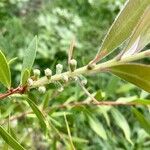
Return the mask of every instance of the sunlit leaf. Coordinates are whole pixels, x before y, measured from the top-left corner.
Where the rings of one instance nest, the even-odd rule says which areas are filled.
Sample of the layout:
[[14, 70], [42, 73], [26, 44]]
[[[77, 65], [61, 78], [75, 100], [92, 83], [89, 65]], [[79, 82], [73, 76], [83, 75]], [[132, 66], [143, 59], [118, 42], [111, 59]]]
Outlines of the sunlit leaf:
[[150, 105], [150, 100], [142, 99], [137, 99], [131, 102], [135, 102], [137, 104], [146, 105]]
[[37, 49], [37, 37], [36, 35], [29, 45], [26, 51], [25, 52], [23, 60], [23, 63], [21, 75], [21, 82], [22, 84], [22, 79], [24, 75], [26, 69], [30, 71], [31, 71], [31, 69], [33, 65], [36, 55]]
[[27, 98], [26, 99], [26, 100], [35, 114], [39, 120], [40, 126], [41, 124], [41, 127], [44, 131], [45, 134], [47, 130], [47, 128], [46, 120], [43, 114], [39, 109], [37, 106], [31, 99]]
[[0, 82], [5, 86], [8, 88], [10, 88], [11, 84], [11, 75], [9, 66], [5, 56], [4, 55], [0, 49]]
[[148, 120], [136, 109], [134, 108], [132, 109], [134, 114], [136, 118], [139, 122], [140, 124], [147, 133], [150, 134], [150, 120]]
[[27, 69], [25, 69], [23, 73], [22, 79], [22, 83], [20, 84], [25, 85], [27, 81], [30, 76], [30, 71]]
[[111, 109], [111, 113], [114, 119], [116, 124], [121, 128], [127, 140], [132, 144], [132, 142], [130, 138], [131, 136], [131, 134], [129, 126], [125, 118], [117, 109], [113, 108]]
[[91, 128], [96, 134], [102, 138], [102, 139], [107, 140], [107, 135], [105, 130], [102, 124], [95, 118], [93, 118], [89, 116], [88, 119], [89, 117], [89, 124]]
[[133, 34], [131, 36], [128, 44], [124, 51], [125, 51], [122, 57], [124, 57], [129, 56], [142, 50], [150, 41], [150, 20], [149, 22], [150, 18], [150, 7], [148, 7], [145, 11], [138, 24], [134, 30]]
[[110, 29], [105, 37], [105, 38], [100, 49], [97, 54], [93, 61], [94, 62], [98, 62], [100, 59], [108, 54], [117, 47], [130, 36], [133, 30], [137, 24], [139, 20], [143, 14], [145, 10], [150, 4], [150, 0], [128, 0], [127, 2], [116, 18]]
[[26, 150], [11, 136], [1, 125], [0, 127], [0, 134], [1, 136], [7, 144], [9, 144], [13, 149], [18, 150]]
[[131, 63], [133, 64], [122, 64], [111, 67], [108, 69], [109, 71], [123, 79], [134, 84], [139, 87], [148, 92], [150, 92], [150, 67], [149, 65], [139, 64]]

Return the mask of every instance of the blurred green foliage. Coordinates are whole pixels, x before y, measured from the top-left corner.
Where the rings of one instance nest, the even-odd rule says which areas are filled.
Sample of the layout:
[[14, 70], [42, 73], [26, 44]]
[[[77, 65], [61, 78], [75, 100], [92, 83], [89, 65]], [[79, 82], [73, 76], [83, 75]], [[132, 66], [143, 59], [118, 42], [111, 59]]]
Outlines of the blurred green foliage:
[[[76, 37], [76, 45], [73, 56], [78, 62], [78, 67], [85, 65], [94, 57], [101, 43], [102, 39], [125, 1], [123, 0], [42, 0], [0, 0], [0, 48], [5, 54], [9, 60], [15, 57], [19, 58], [11, 64], [12, 78], [13, 86], [18, 86], [20, 79], [20, 75], [24, 53], [28, 45], [35, 35], [39, 36], [38, 52], [34, 66], [34, 68], [38, 68], [42, 71], [49, 66], [54, 71], [57, 63], [60, 63], [64, 65], [65, 71], [67, 70], [67, 52], [72, 39]], [[64, 111], [66, 115], [72, 136], [72, 140], [76, 149], [95, 150], [101, 149], [106, 150], [116, 149], [119, 150], [130, 149], [137, 150], [148, 150], [150, 146], [150, 136], [141, 128], [132, 114], [130, 108], [117, 108], [120, 112], [118, 116], [111, 107], [91, 107], [57, 108], [57, 106], [62, 104], [86, 99], [84, 93], [76, 83], [72, 83], [71, 85], [68, 85], [62, 93], [58, 93], [50, 84], [47, 88], [48, 90], [45, 95], [41, 95], [35, 90], [29, 94], [30, 98], [41, 108], [43, 107], [49, 113], [46, 117], [50, 125], [49, 133], [49, 137], [45, 137], [39, 124], [37, 119], [34, 114], [29, 114], [26, 116], [21, 116], [18, 120], [14, 119], [10, 124], [11, 128], [11, 134], [15, 139], [18, 138], [22, 145], [28, 149], [36, 150], [57, 149], [71, 149], [71, 147], [64, 118]], [[132, 85], [123, 81], [116, 77], [109, 74], [99, 74], [87, 77], [88, 81], [87, 89], [92, 93], [96, 93], [97, 99], [105, 99], [116, 100], [120, 97], [125, 100], [129, 100], [139, 98], [149, 98], [149, 94], [136, 88]], [[5, 101], [0, 103], [1, 117], [1, 122], [9, 116], [16, 116], [24, 112], [30, 111], [28, 103], [21, 98], [12, 98], [12, 100]], [[125, 129], [130, 130], [131, 130], [131, 137], [125, 138]], [[149, 112], [144, 110], [144, 107], [139, 106], [139, 110], [148, 116]], [[0, 149], [4, 148], [5, 144], [1, 138], [0, 141]], [[114, 122], [117, 120], [122, 120], [121, 125]], [[130, 129], [128, 129], [127, 121], [129, 123]], [[1, 93], [4, 89], [0, 88]], [[5, 124], [7, 127], [7, 119]], [[133, 144], [131, 144], [130, 140], [131, 139]]]

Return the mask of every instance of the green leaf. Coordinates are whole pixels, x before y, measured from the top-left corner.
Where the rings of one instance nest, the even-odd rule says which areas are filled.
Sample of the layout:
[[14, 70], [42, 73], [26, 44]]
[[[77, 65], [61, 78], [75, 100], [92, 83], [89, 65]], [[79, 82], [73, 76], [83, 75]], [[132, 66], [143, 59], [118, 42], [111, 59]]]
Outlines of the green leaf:
[[92, 130], [100, 137], [105, 140], [107, 140], [107, 135], [105, 130], [103, 126], [96, 118], [88, 116], [89, 122], [89, 124]]
[[148, 65], [132, 63], [133, 64], [128, 63], [130, 64], [122, 64], [114, 66], [109, 68], [108, 70], [114, 74], [127, 81], [134, 84], [139, 87], [148, 92], [150, 92], [150, 66]]
[[116, 18], [114, 22], [108, 32], [104, 39], [104, 40], [101, 47], [93, 61], [93, 62], [97, 62], [103, 57], [107, 55], [113, 50], [117, 47], [128, 38], [131, 34], [133, 30], [137, 24], [139, 20], [143, 14], [145, 10], [150, 4], [150, 0], [128, 0], [127, 2]]
[[70, 146], [71, 148], [71, 150], [75, 150], [74, 143], [73, 145], [72, 138], [69, 126], [66, 115], [64, 112], [64, 117], [65, 121], [68, 134]]
[[148, 7], [145, 11], [139, 22], [134, 30], [134, 31], [129, 40], [129, 42], [127, 46], [124, 51], [124, 53], [122, 57], [126, 57], [138, 52], [142, 50], [150, 41], [150, 20], [149, 22], [150, 18], [150, 7]]
[[147, 133], [150, 134], [150, 121], [145, 118], [137, 109], [133, 108], [132, 110], [136, 118], [139, 122], [140, 124]]
[[111, 113], [114, 119], [116, 124], [121, 128], [127, 140], [132, 144], [132, 142], [130, 138], [131, 136], [130, 129], [128, 124], [125, 118], [117, 109], [113, 108], [111, 109]]
[[25, 69], [23, 73], [22, 79], [22, 83], [20, 84], [25, 85], [27, 81], [30, 76], [30, 71], [27, 69]]
[[5, 56], [4, 55], [0, 49], [0, 82], [5, 86], [8, 88], [10, 88], [11, 84], [11, 76], [10, 69]]
[[25, 70], [29, 70], [30, 73], [31, 70], [36, 56], [37, 48], [37, 37], [36, 35], [29, 45], [26, 51], [25, 52], [23, 60], [23, 63], [21, 75], [21, 84], [23, 79], [23, 78], [25, 71]]
[[43, 109], [42, 107], [43, 110], [48, 107], [49, 101], [51, 100], [52, 90], [50, 90], [46, 92], [43, 102]]
[[26, 150], [11, 136], [0, 124], [0, 134], [3, 139], [4, 139], [6, 143], [10, 145], [13, 149], [18, 150]]
[[150, 100], [142, 99], [139, 99], [131, 101], [134, 102], [138, 104], [145, 105], [150, 105]]
[[46, 120], [43, 114], [39, 109], [37, 106], [31, 99], [27, 98], [24, 100], [26, 100], [35, 114], [39, 120], [41, 127], [44, 131], [45, 135], [46, 134], [47, 128]]

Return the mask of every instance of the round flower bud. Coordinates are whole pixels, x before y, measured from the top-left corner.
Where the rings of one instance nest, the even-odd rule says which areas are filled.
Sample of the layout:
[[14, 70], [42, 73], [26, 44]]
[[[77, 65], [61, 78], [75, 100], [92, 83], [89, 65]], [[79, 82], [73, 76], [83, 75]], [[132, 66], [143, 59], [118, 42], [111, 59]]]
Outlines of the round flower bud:
[[62, 92], [64, 89], [65, 88], [62, 87], [58, 88], [58, 92]]
[[69, 63], [70, 70], [73, 71], [76, 69], [77, 65], [77, 61], [75, 59], [71, 59]]
[[33, 81], [30, 77], [27, 81], [28, 86], [32, 86], [33, 85]]
[[86, 78], [84, 79], [80, 82], [84, 85], [88, 84], [87, 83], [87, 79]]
[[57, 81], [53, 84], [55, 84], [55, 88], [56, 87], [58, 92], [62, 92], [64, 89], [62, 84], [58, 81]]
[[49, 78], [52, 76], [52, 70], [51, 70], [48, 68], [44, 70], [45, 75], [48, 79]]
[[79, 76], [79, 77], [82, 84], [85, 85], [87, 84], [87, 79], [82, 75]]
[[38, 69], [34, 69], [33, 72], [35, 77], [39, 77], [40, 75], [40, 70]]
[[38, 89], [39, 92], [43, 94], [46, 92], [46, 88], [44, 86], [40, 86]]
[[57, 64], [56, 67], [56, 74], [61, 74], [63, 70], [63, 65], [59, 64]]

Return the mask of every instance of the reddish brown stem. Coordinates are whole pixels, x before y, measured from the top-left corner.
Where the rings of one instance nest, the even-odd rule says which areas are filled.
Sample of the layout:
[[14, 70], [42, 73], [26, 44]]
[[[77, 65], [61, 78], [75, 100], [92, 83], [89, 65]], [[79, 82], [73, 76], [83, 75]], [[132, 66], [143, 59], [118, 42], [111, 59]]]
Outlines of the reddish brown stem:
[[0, 100], [2, 100], [7, 97], [14, 94], [18, 93], [23, 94], [26, 90], [27, 87], [25, 86], [20, 86], [16, 88], [12, 88], [5, 93], [0, 94]]

